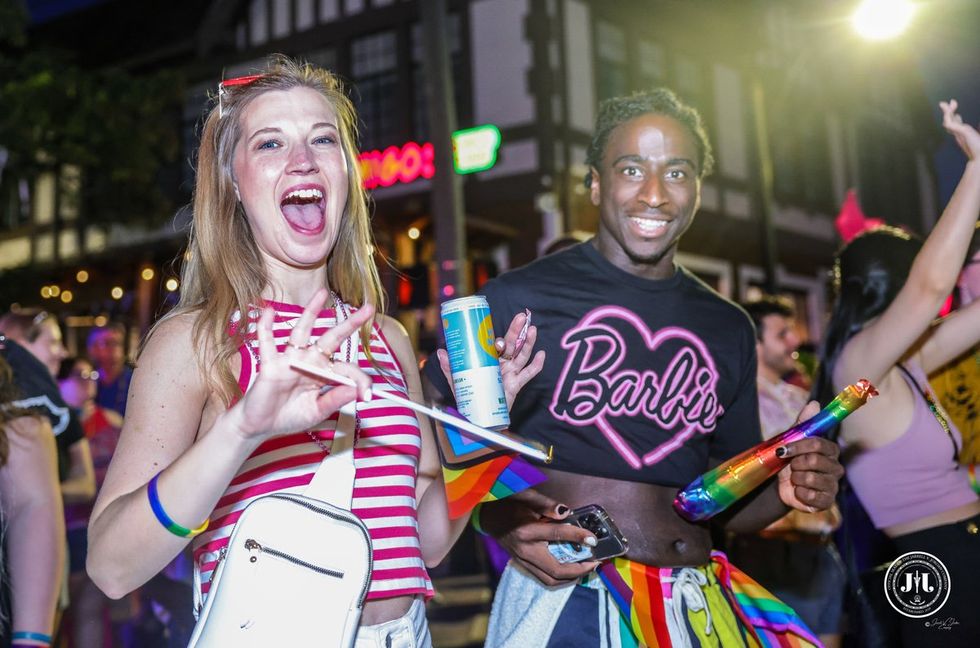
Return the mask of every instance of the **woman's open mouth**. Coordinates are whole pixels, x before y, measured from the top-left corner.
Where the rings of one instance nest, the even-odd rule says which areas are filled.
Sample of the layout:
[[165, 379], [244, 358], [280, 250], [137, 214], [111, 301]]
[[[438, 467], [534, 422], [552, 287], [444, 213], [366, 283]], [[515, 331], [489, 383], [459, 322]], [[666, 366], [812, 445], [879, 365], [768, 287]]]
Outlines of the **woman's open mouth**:
[[285, 219], [292, 229], [304, 235], [316, 235], [323, 231], [325, 224], [325, 207], [324, 192], [321, 187], [294, 187], [284, 195], [280, 203], [280, 208]]

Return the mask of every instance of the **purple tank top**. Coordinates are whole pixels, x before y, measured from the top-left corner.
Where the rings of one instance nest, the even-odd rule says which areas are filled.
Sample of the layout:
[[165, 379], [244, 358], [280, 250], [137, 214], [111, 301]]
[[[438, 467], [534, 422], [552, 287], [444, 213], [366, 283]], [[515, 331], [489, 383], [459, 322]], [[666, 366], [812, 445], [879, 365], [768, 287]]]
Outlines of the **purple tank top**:
[[[862, 450], [858, 444], [847, 453], [852, 455], [845, 464], [847, 476], [875, 526], [882, 528], [904, 523], [969, 504], [977, 500], [977, 494], [972, 491], [967, 470], [955, 463], [953, 443], [922, 397], [921, 389], [929, 389], [926, 377], [920, 366], [910, 363], [905, 364], [915, 382], [901, 372], [913, 393], [914, 405], [911, 423], [900, 437], [879, 448]], [[947, 416], [957, 449], [963, 445], [959, 431]]]

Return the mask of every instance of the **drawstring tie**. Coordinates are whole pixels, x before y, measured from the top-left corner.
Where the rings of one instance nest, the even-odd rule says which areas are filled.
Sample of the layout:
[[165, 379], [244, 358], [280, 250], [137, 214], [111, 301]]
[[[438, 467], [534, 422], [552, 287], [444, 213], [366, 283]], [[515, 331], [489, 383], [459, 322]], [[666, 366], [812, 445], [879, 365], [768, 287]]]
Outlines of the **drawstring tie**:
[[[708, 580], [704, 573], [695, 568], [684, 567], [679, 570], [676, 576], [672, 577], [671, 609], [675, 627], [681, 630], [686, 627], [685, 607], [691, 611], [696, 612], [704, 610], [706, 614], [705, 635], [710, 635], [712, 631], [712, 615], [702, 588], [708, 584]], [[677, 632], [679, 636], [670, 638], [678, 644], [674, 648], [693, 648], [688, 632]]]

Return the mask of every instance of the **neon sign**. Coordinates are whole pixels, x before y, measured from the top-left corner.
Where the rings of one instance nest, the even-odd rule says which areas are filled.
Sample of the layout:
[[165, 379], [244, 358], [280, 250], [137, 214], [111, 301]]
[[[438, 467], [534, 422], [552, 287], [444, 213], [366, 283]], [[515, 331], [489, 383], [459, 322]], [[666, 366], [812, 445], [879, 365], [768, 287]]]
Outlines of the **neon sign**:
[[[431, 143], [419, 143], [411, 141], [400, 146], [390, 146], [383, 150], [374, 150], [360, 153], [359, 160], [364, 189], [392, 186], [397, 183], [410, 183], [420, 178], [430, 179], [434, 174], [434, 149]], [[457, 173], [464, 174], [486, 170], [495, 165], [501, 137], [499, 129], [491, 124], [457, 131], [453, 135], [454, 166]]]
[[396, 146], [389, 146], [383, 152], [376, 150], [362, 153], [359, 157], [364, 187], [368, 189], [387, 187], [399, 182], [410, 183], [420, 178], [431, 178], [434, 174], [434, 151], [432, 143], [419, 144], [415, 142], [408, 142], [400, 147]]
[[457, 131], [453, 133], [453, 142], [454, 164], [456, 172], [460, 174], [465, 174], [487, 170], [495, 165], [501, 137], [499, 129], [493, 125], [484, 125], [476, 127]]

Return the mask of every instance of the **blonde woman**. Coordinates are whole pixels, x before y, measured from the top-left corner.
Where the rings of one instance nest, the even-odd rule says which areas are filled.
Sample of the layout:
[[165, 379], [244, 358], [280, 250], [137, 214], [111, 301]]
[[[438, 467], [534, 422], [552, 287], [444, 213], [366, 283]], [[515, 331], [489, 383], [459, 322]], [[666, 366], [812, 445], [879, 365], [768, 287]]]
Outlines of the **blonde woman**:
[[[88, 569], [94, 581], [110, 596], [119, 597], [146, 582], [184, 548], [189, 540], [167, 530], [150, 507], [151, 495], [171, 520], [191, 530], [209, 517], [211, 526], [193, 540], [195, 565], [206, 597], [210, 576], [241, 510], [259, 494], [302, 491], [330, 449], [340, 405], [359, 399], [352, 511], [366, 523], [372, 536], [374, 569], [357, 641], [359, 646], [430, 646], [423, 603], [433, 588], [425, 567], [441, 561], [464, 524], [448, 519], [437, 454], [428, 422], [406, 409], [370, 397], [388, 391], [419, 400], [421, 392], [415, 357], [404, 329], [392, 319], [376, 314], [382, 304], [355, 144], [356, 114], [336, 78], [327, 72], [277, 56], [264, 74], [224, 82], [217, 105], [206, 118], [199, 152], [193, 228], [178, 307], [154, 327], [144, 345], [133, 377], [123, 433], [91, 518]], [[320, 392], [323, 384], [290, 368], [294, 359], [333, 370], [356, 383]], [[509, 369], [508, 383], [518, 387], [536, 371], [526, 352]], [[359, 329], [361, 344], [345, 358], [342, 342]], [[507, 334], [515, 337], [522, 319]]]

